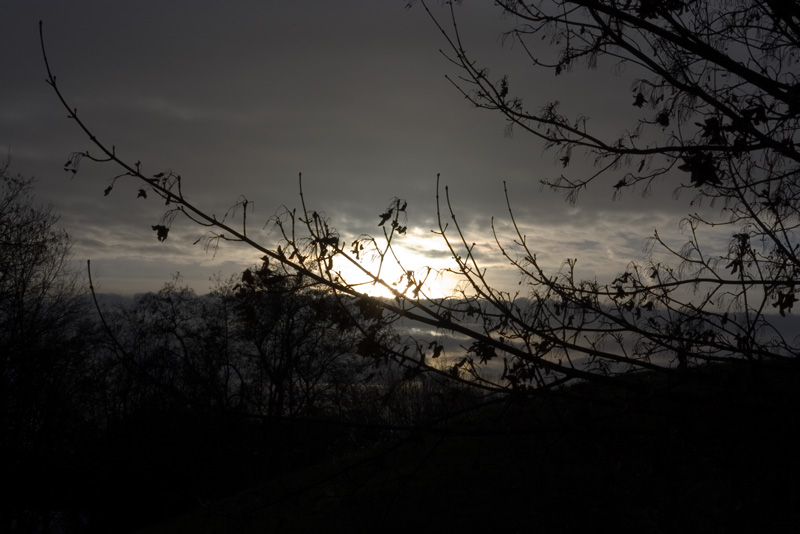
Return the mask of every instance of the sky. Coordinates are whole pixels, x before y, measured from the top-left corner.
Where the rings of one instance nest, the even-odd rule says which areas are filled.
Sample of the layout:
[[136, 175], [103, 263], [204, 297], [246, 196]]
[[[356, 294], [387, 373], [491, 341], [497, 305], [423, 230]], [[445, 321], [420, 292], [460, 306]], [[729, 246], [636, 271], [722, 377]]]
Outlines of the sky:
[[[299, 208], [299, 173], [308, 208], [325, 214], [347, 242], [362, 234], [380, 234], [379, 217], [394, 196], [408, 200], [408, 236], [403, 237], [404, 259], [411, 268], [454, 266], [436, 228], [436, 176], [448, 187], [458, 220], [494, 284], [513, 291], [520, 279], [495, 247], [491, 229], [493, 216], [503, 244], [512, 242], [503, 185], [507, 183], [516, 219], [541, 263], [553, 271], [567, 258], [578, 258], [581, 276], [613, 279], [632, 260], [644, 259], [643, 245], [654, 229], [679, 241], [678, 223], [691, 209], [688, 199], [672, 199], [677, 182], [660, 184], [647, 199], [632, 193], [614, 202], [612, 186], [622, 175], [609, 174], [572, 207], [558, 194], [542, 188], [539, 180], [568, 172], [579, 178], [592, 168], [580, 159], [567, 170], [534, 138], [521, 132], [508, 138], [502, 115], [473, 107], [447, 79], [460, 73], [440, 52], [447, 44], [420, 4], [406, 10], [404, 0], [366, 0], [278, 2], [187, 0], [125, 2], [12, 0], [3, 3], [0, 39], [0, 157], [9, 156], [13, 172], [37, 177], [36, 199], [53, 205], [72, 240], [75, 262], [91, 261], [95, 285], [101, 292], [125, 294], [157, 290], [177, 272], [199, 293], [207, 291], [216, 272], [224, 278], [257, 262], [261, 254], [236, 244], [225, 244], [215, 253], [193, 244], [204, 232], [187, 220], [177, 220], [165, 243], [159, 242], [150, 227], [158, 223], [164, 204], [152, 199], [137, 199], [138, 183], [118, 181], [108, 196], [102, 195], [119, 169], [85, 162], [74, 179], [61, 168], [71, 152], [92, 149], [90, 141], [67, 116], [45, 78], [37, 25], [42, 19], [48, 56], [61, 90], [94, 134], [130, 162], [140, 161], [146, 174], [172, 170], [182, 175], [184, 195], [208, 212], [222, 215], [243, 195], [254, 205], [247, 232], [273, 248], [278, 237], [263, 225], [283, 208]], [[512, 90], [533, 108], [558, 98], [565, 111], [588, 115], [592, 126], [611, 137], [633, 122], [630, 87], [635, 73], [619, 73], [602, 61], [596, 70], [579, 69], [557, 78], [531, 69], [520, 48], [501, 43], [500, 34], [514, 25], [489, 2], [466, 2], [456, 12], [467, 52], [498, 77], [509, 74]], [[447, 17], [437, 2], [433, 13]]]

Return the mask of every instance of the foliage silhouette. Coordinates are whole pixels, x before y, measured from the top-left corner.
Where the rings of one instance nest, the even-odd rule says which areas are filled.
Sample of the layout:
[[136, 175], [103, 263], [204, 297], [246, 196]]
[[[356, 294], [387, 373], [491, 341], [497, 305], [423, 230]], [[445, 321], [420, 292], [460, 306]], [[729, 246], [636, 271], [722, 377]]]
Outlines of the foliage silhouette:
[[[357, 309], [344, 310], [339, 301], [299, 275], [277, 271], [263, 264], [244, 271], [240, 277], [217, 281], [211, 293], [200, 297], [176, 278], [157, 292], [137, 296], [132, 304], [103, 311], [103, 316], [122, 364], [121, 377], [137, 377], [144, 382], [132, 389], [140, 394], [148, 389], [155, 402], [188, 403], [205, 409], [268, 419], [303, 416], [318, 416], [336, 411], [336, 417], [345, 417], [353, 400], [362, 395], [374, 363], [356, 355], [360, 329], [364, 329]], [[380, 338], [393, 335], [389, 330], [374, 332]]]
[[[455, 263], [449, 271], [462, 279], [452, 299], [428, 299], [424, 282], [433, 271], [405, 270], [395, 248], [409, 226], [405, 200], [394, 198], [374, 217], [379, 236], [363, 235], [347, 244], [323, 211], [308, 208], [300, 181], [300, 209], [285, 209], [269, 221], [282, 237], [273, 247], [248, 234], [248, 200], [244, 196], [221, 218], [189, 201], [182, 190], [189, 182], [173, 171], [144, 174], [141, 162], [125, 162], [112, 146], [97, 138], [62, 94], [43, 50], [50, 86], [94, 147], [71, 155], [64, 169], [74, 175], [86, 159], [117, 168], [106, 195], [118, 180], [138, 181], [138, 199], [165, 201], [164, 217], [150, 225], [156, 240], [165, 241], [176, 217], [187, 217], [206, 231], [198, 241], [213, 249], [226, 240], [253, 248], [271, 267], [250, 268], [224, 295], [240, 299], [239, 317], [253, 325], [239, 333], [254, 338], [276, 295], [293, 284], [327, 288], [322, 307], [339, 306], [336, 320], [353, 327], [352, 351], [397, 373], [387, 395], [370, 398], [383, 413], [365, 424], [389, 432], [414, 427], [452, 437], [476, 429], [444, 411], [427, 410], [432, 397], [447, 405], [456, 401], [431, 378], [472, 387], [468, 401], [484, 407], [497, 397], [520, 402], [505, 404], [524, 413], [501, 431], [553, 433], [541, 452], [543, 460], [569, 434], [569, 449], [554, 466], [554, 482], [587, 450], [603, 465], [585, 498], [611, 495], [623, 500], [643, 494], [642, 479], [669, 480], [670, 462], [681, 467], [686, 459], [711, 479], [718, 465], [745, 489], [767, 472], [780, 506], [794, 495], [779, 470], [784, 456], [772, 457], [763, 437], [796, 420], [797, 339], [783, 328], [780, 317], [793, 314], [798, 274], [798, 116], [800, 97], [797, 69], [800, 11], [793, 5], [778, 2], [563, 0], [497, 3], [513, 27], [504, 35], [524, 49], [535, 69], [561, 76], [583, 63], [591, 69], [604, 57], [646, 74], [631, 82], [631, 128], [609, 138], [585, 117], [562, 115], [557, 101], [528, 107], [511, 76], [493, 76], [469, 56], [459, 30], [457, 2], [444, 2], [450, 18], [438, 18], [420, 1], [444, 36], [450, 59], [462, 75], [452, 82], [475, 106], [506, 116], [510, 132], [525, 131], [555, 152], [564, 174], [543, 183], [575, 203], [588, 188], [606, 187], [612, 197], [664, 188], [691, 195], [692, 212], [684, 220], [688, 242], [676, 247], [656, 233], [651, 241], [652, 260], [629, 263], [612, 281], [579, 280], [572, 258], [557, 272], [546, 272], [537, 259], [534, 241], [524, 234], [508, 200], [508, 216], [516, 233], [509, 238], [496, 234], [497, 250], [520, 275], [524, 294], [491, 286], [445, 188], [437, 187], [438, 233]], [[178, 376], [203, 378], [173, 381], [168, 358], [154, 361], [159, 385], [170, 384], [187, 398], [202, 398], [231, 410], [242, 407], [215, 373], [187, 367]], [[272, 378], [259, 395], [247, 393], [247, 413], [310, 415], [280, 400]], [[438, 339], [385, 336], [391, 325], [418, 324], [465, 337], [461, 352]], [[685, 505], [694, 496], [727, 489], [721, 485], [682, 494], [676, 481], [661, 488], [666, 505], [658, 511], [661, 519], [674, 515], [669, 505]], [[364, 282], [347, 281], [338, 267], [345, 262], [394, 296], [387, 299], [367, 296]], [[530, 469], [531, 480], [545, 470], [524, 446], [508, 470]], [[728, 231], [728, 248], [720, 254], [700, 238], [703, 229]], [[580, 151], [591, 155], [596, 169], [587, 176], [568, 176]], [[750, 445], [760, 447], [740, 480], [735, 467]], [[399, 263], [403, 274], [399, 283], [384, 277], [388, 263]], [[213, 346], [200, 360], [210, 362], [224, 352]], [[608, 490], [603, 472], [624, 488]], [[431, 457], [426, 455], [410, 471], [414, 474]], [[692, 503], [693, 513], [700, 518], [704, 510]], [[554, 525], [570, 510], [559, 509]], [[697, 389], [697, 381], [719, 385]], [[729, 448], [731, 442], [748, 444], [741, 449]]]
[[[36, 506], [47, 507], [64, 498], [59, 490], [71, 483], [70, 461], [87, 438], [86, 433], [94, 397], [92, 363], [88, 348], [95, 331], [85, 317], [89, 308], [85, 287], [70, 263], [70, 238], [60, 227], [52, 206], [37, 205], [33, 193], [34, 179], [12, 173], [7, 160], [0, 165], [0, 459], [0, 467], [8, 496], [0, 507], [0, 531], [15, 523], [19, 529], [47, 528], [48, 524]], [[39, 487], [46, 478], [50, 487]]]
[[[676, 182], [675, 195], [687, 189], [694, 197], [690, 205], [716, 207], [717, 215], [709, 218], [710, 209], [689, 214], [683, 222], [690, 240], [678, 249], [655, 234], [649, 248], [672, 259], [632, 263], [609, 284], [574, 279], [574, 261], [568, 260], [560, 273], [544, 273], [525, 235], [518, 231], [513, 248], [497, 245], [529, 286], [542, 323], [538, 329], [521, 323], [510, 337], [524, 341], [542, 331], [554, 333], [562, 357], [578, 352], [564, 341], [584, 340], [596, 369], [635, 369], [650, 363], [679, 367], [738, 358], [753, 360], [797, 357], [797, 343], [775, 325], [774, 310], [783, 316], [794, 304], [799, 261], [797, 253], [798, 189], [797, 109], [798, 9], [773, 2], [686, 2], [558, 1], [496, 3], [512, 23], [503, 37], [522, 48], [535, 69], [560, 75], [582, 64], [595, 69], [599, 58], [610, 59], [621, 73], [627, 66], [646, 75], [632, 82], [634, 125], [615, 138], [593, 130], [586, 116], [568, 117], [558, 112], [559, 102], [550, 102], [533, 109], [515, 94], [508, 76], [493, 77], [467, 54], [459, 32], [454, 2], [443, 2], [449, 9], [450, 21], [436, 20], [425, 2], [421, 1], [449, 45], [449, 59], [462, 71], [453, 83], [476, 107], [502, 113], [508, 121], [508, 135], [518, 129], [533, 135], [557, 153], [564, 168], [577, 150], [593, 158], [597, 171], [584, 178], [561, 177], [541, 182], [576, 203], [580, 192], [609, 175], [617, 179], [614, 196], [637, 189], [648, 195], [661, 181]], [[702, 228], [731, 228], [727, 254], [714, 257], [698, 237]], [[471, 283], [495, 298], [468, 255], [458, 271], [474, 273]], [[549, 41], [552, 47], [543, 50], [538, 42]], [[512, 300], [499, 297], [508, 306]]]
[[[380, 353], [407, 368], [410, 377], [425, 371], [467, 382], [490, 393], [545, 391], [579, 379], [614, 384], [613, 375], [644, 370], [663, 372], [726, 360], [797, 359], [797, 344], [778, 328], [773, 318], [792, 311], [799, 263], [797, 240], [798, 204], [796, 132], [800, 99], [795, 71], [800, 22], [796, 8], [773, 2], [647, 2], [580, 0], [545, 2], [497, 2], [514, 26], [504, 36], [522, 46], [534, 68], [560, 75], [584, 63], [592, 69], [603, 56], [647, 74], [633, 81], [631, 108], [636, 117], [631, 128], [614, 138], [592, 130], [588, 118], [563, 116], [556, 101], [529, 111], [508, 76], [495, 78], [468, 55], [459, 33], [456, 2], [445, 2], [451, 18], [438, 20], [422, 1], [449, 46], [449, 58], [462, 72], [454, 84], [476, 106], [503, 114], [509, 121], [509, 133], [521, 129], [557, 152], [562, 166], [568, 168], [576, 150], [592, 154], [597, 171], [583, 178], [560, 177], [544, 184], [577, 201], [579, 193], [613, 173], [613, 195], [636, 189], [646, 193], [670, 180], [694, 195], [693, 203], [716, 206], [718, 217], [691, 213], [684, 221], [689, 241], [677, 248], [655, 233], [650, 249], [673, 259], [631, 263], [611, 282], [578, 279], [571, 258], [558, 273], [546, 273], [537, 260], [535, 246], [520, 229], [509, 200], [509, 218], [516, 231], [509, 246], [496, 234], [497, 250], [520, 275], [527, 292], [522, 294], [491, 287], [451, 204], [448, 189], [437, 186], [438, 232], [455, 262], [450, 271], [463, 280], [453, 299], [428, 299], [419, 273], [404, 269], [394, 247], [407, 227], [405, 200], [394, 199], [378, 217], [383, 236], [362, 236], [347, 245], [323, 212], [308, 208], [300, 183], [301, 210], [287, 209], [271, 220], [283, 239], [274, 249], [247, 234], [247, 200], [244, 196], [222, 219], [184, 197], [182, 177], [172, 171], [144, 174], [141, 162], [129, 163], [118, 157], [114, 147], [98, 139], [61, 94], [42, 44], [49, 85], [98, 151], [73, 152], [64, 169], [74, 174], [83, 160], [111, 164], [119, 169], [107, 191], [120, 179], [140, 181], [139, 198], [159, 197], [169, 208], [153, 228], [159, 241], [164, 241], [175, 218], [182, 215], [205, 229], [205, 245], [215, 247], [222, 241], [240, 242], [314, 283], [325, 285], [332, 294], [371, 310], [376, 322], [412, 321], [470, 339], [463, 355], [448, 355], [446, 368], [431, 363], [443, 350], [429, 340], [411, 340], [403, 346], [380, 346], [365, 330], [359, 353]], [[728, 252], [712, 256], [698, 237], [701, 227], [731, 227]], [[394, 296], [393, 300], [368, 297], [336, 267], [346, 263]], [[406, 286], [393, 284], [382, 275], [385, 262], [398, 262]], [[362, 259], [369, 254], [378, 260], [374, 269]], [[540, 40], [549, 40], [551, 47], [541, 50]]]

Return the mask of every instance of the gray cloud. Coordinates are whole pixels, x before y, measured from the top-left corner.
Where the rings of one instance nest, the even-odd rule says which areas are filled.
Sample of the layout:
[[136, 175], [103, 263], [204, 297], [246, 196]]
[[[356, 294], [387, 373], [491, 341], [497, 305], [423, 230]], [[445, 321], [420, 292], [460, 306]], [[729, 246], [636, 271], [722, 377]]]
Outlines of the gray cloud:
[[[13, 0], [4, 10], [5, 29], [1, 37], [4, 83], [0, 85], [0, 146], [10, 148], [14, 171], [40, 176], [38, 198], [54, 204], [75, 242], [76, 259], [95, 258], [107, 292], [156, 289], [166, 273], [191, 267], [191, 280], [204, 280], [201, 270], [230, 269], [252, 263], [250, 252], [227, 246], [215, 258], [192, 243], [203, 231], [180, 222], [165, 243], [157, 243], [149, 225], [157, 224], [163, 205], [135, 198], [138, 185], [119, 182], [107, 198], [102, 193], [118, 169], [87, 164], [72, 181], [60, 168], [69, 152], [90, 148], [90, 143], [67, 118], [45, 82], [38, 40], [38, 19], [44, 19], [49, 56], [62, 89], [95, 133], [131, 161], [140, 160], [148, 173], [171, 169], [184, 175], [188, 197], [211, 212], [222, 214], [242, 194], [255, 203], [252, 231], [259, 229], [283, 205], [298, 207], [298, 175], [301, 171], [308, 207], [326, 212], [345, 237], [377, 232], [377, 216], [393, 196], [409, 199], [409, 225], [425, 233], [436, 226], [435, 181], [438, 172], [450, 191], [454, 210], [471, 239], [480, 243], [480, 256], [505, 282], [516, 280], [494, 248], [489, 223], [494, 215], [505, 239], [510, 237], [502, 183], [507, 181], [514, 211], [547, 264], [557, 268], [565, 257], [580, 257], [588, 275], [618, 272], [629, 259], [641, 258], [641, 243], [658, 225], [672, 228], [689, 209], [687, 197], [676, 203], [670, 195], [676, 184], [665, 181], [646, 200], [632, 194], [612, 203], [614, 175], [599, 183], [572, 208], [557, 194], [541, 189], [539, 180], [567, 171], [579, 175], [592, 167], [578, 154], [569, 169], [561, 169], [531, 136], [519, 132], [512, 138], [503, 137], [505, 124], [500, 116], [471, 108], [443, 76], [458, 74], [438, 52], [445, 42], [421, 9], [403, 10], [404, 2], [361, 1], [224, 4], [209, 1], [141, 2], [66, 2]], [[615, 134], [627, 126], [624, 110], [630, 110], [629, 78], [608, 75], [609, 65], [544, 81], [528, 70], [519, 50], [500, 47], [497, 36], [507, 25], [488, 4], [466, 5], [461, 14], [467, 47], [498, 76], [507, 71], [527, 103], [561, 99], [566, 109], [590, 115], [595, 126]], [[415, 249], [435, 260], [450, 257], [444, 247], [415, 244]]]

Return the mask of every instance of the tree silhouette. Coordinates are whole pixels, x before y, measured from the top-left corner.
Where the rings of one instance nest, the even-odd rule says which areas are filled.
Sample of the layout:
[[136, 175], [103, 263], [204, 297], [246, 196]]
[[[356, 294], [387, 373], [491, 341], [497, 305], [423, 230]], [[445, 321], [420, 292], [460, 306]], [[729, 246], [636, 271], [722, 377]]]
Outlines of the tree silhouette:
[[[369, 329], [362, 331], [359, 354], [393, 359], [405, 367], [410, 377], [422, 372], [435, 373], [492, 392], [541, 392], [579, 379], [614, 384], [613, 375], [643, 370], [667, 372], [712, 362], [796, 359], [798, 345], [778, 328], [774, 317], [792, 312], [798, 275], [798, 147], [796, 137], [800, 92], [796, 77], [800, 16], [797, 6], [780, 2], [738, 2], [553, 0], [542, 2], [496, 2], [513, 26], [504, 36], [523, 47], [533, 68], [559, 75], [583, 63], [591, 69], [602, 56], [647, 73], [631, 83], [631, 111], [637, 116], [630, 128], [614, 138], [593, 130], [587, 118], [562, 115], [557, 102], [526, 106], [509, 76], [493, 77], [467, 53], [459, 31], [456, 2], [445, 2], [451, 18], [438, 20], [421, 0], [449, 47], [449, 58], [462, 72], [454, 84], [475, 106], [504, 114], [510, 131], [523, 130], [557, 153], [563, 167], [568, 167], [576, 150], [593, 156], [596, 171], [580, 178], [563, 176], [544, 183], [576, 202], [580, 192], [601, 183], [602, 177], [614, 174], [611, 194], [664, 187], [691, 192], [694, 204], [714, 206], [717, 216], [691, 212], [684, 221], [689, 241], [677, 248], [655, 233], [651, 250], [673, 258], [630, 263], [614, 280], [603, 282], [576, 278], [574, 259], [557, 272], [546, 272], [537, 260], [536, 251], [518, 225], [509, 200], [509, 218], [516, 232], [509, 246], [496, 234], [497, 251], [519, 272], [526, 293], [514, 293], [491, 286], [445, 188], [437, 187], [438, 233], [455, 261], [451, 270], [463, 280], [454, 299], [429, 299], [425, 292], [423, 272], [404, 269], [395, 247], [407, 229], [405, 201], [396, 198], [376, 217], [382, 236], [362, 236], [348, 244], [321, 210], [308, 209], [301, 185], [301, 209], [286, 209], [271, 221], [283, 238], [275, 248], [248, 235], [245, 196], [222, 219], [189, 201], [182, 191], [188, 181], [171, 171], [145, 175], [140, 162], [123, 162], [112, 146], [95, 137], [61, 92], [45, 55], [49, 85], [95, 148], [71, 154], [64, 170], [74, 174], [84, 159], [117, 166], [116, 179], [139, 181], [139, 198], [159, 197], [169, 208], [152, 228], [160, 242], [166, 240], [175, 217], [183, 216], [204, 228], [207, 247], [226, 241], [242, 243], [354, 305], [380, 324], [400, 318], [468, 338], [462, 354], [444, 353], [437, 341], [409, 339], [405, 344], [381, 345]], [[730, 227], [728, 252], [713, 256], [697, 235], [701, 227]], [[356, 268], [371, 284], [381, 286], [395, 298], [370, 297], [340, 272], [344, 263]], [[403, 273], [400, 283], [385, 278], [383, 268], [387, 262], [398, 262]], [[540, 58], [542, 40], [549, 45], [551, 60]]]
[[51, 433], [60, 435], [78, 414], [69, 412], [74, 407], [65, 403], [83, 370], [81, 315], [85, 312], [87, 304], [80, 281], [70, 264], [70, 243], [68, 235], [58, 227], [58, 218], [49, 206], [37, 206], [31, 191], [33, 179], [12, 175], [6, 163], [0, 166], [0, 344], [3, 348], [0, 360], [0, 419], [3, 429], [2, 450], [31, 447], [47, 450], [53, 445]]
[[[648, 363], [685, 365], [743, 357], [752, 360], [797, 356], [796, 344], [776, 328], [771, 314], [785, 315], [794, 304], [798, 265], [796, 227], [798, 218], [797, 151], [798, 102], [797, 98], [798, 6], [773, 2], [605, 2], [591, 1], [497, 2], [515, 25], [503, 35], [522, 47], [535, 68], [558, 75], [583, 63], [593, 69], [600, 57], [611, 58], [619, 69], [632, 65], [648, 75], [632, 81], [632, 106], [640, 110], [632, 127], [615, 138], [593, 130], [585, 117], [568, 117], [558, 112], [558, 102], [545, 103], [532, 111], [512, 90], [508, 76], [495, 79], [467, 55], [459, 34], [454, 6], [450, 1], [450, 25], [434, 19], [450, 47], [450, 58], [463, 72], [455, 84], [475, 106], [504, 114], [510, 131], [520, 129], [543, 141], [546, 148], [556, 150], [565, 168], [576, 150], [592, 155], [598, 172], [574, 180], [563, 175], [543, 184], [564, 192], [571, 202], [606, 174], [623, 175], [614, 186], [615, 195], [637, 187], [646, 194], [662, 182], [674, 183], [675, 193], [689, 189], [694, 204], [716, 207], [716, 216], [691, 212], [683, 221], [691, 238], [678, 249], [654, 234], [651, 249], [673, 256], [671, 265], [657, 260], [630, 264], [620, 276], [606, 284], [575, 280], [572, 261], [556, 276], [543, 272], [524, 236], [518, 233], [516, 243], [520, 260], [501, 248], [531, 286], [547, 328], [555, 323], [564, 357], [573, 351], [562, 341], [584, 339], [590, 348], [608, 347], [587, 355], [602, 368], [612, 361], [629, 368]], [[700, 228], [731, 227], [727, 255], [711, 256], [697, 237]], [[547, 53], [536, 46], [544, 38], [556, 49], [550, 61], [539, 58]], [[524, 340], [532, 329], [522, 326], [514, 336]], [[478, 277], [474, 285], [486, 285]]]
[[22, 531], [50, 528], [46, 511], [61, 504], [62, 495], [54, 496], [59, 488], [75, 482], [64, 467], [85, 438], [84, 431], [91, 416], [90, 406], [94, 395], [91, 359], [88, 350], [93, 331], [85, 316], [88, 306], [85, 288], [70, 262], [70, 238], [58, 225], [58, 218], [51, 207], [37, 205], [31, 191], [35, 182], [32, 178], [12, 174], [8, 162], [0, 163], [0, 454], [2, 461], [0, 465], [9, 497], [0, 507], [0, 529], [7, 529], [14, 524]]

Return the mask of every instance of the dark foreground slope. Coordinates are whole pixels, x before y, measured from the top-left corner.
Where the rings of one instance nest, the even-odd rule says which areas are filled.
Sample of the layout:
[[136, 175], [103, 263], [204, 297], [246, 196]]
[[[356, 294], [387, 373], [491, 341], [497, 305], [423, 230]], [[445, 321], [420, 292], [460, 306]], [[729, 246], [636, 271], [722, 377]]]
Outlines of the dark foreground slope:
[[565, 392], [523, 402], [510, 401], [487, 408], [477, 417], [461, 417], [434, 431], [424, 431], [360, 451], [321, 466], [276, 479], [220, 502], [204, 503], [191, 513], [145, 530], [148, 534], [187, 532], [551, 532], [588, 531], [607, 524], [617, 531], [668, 532], [785, 532], [800, 522], [800, 395], [798, 365], [786, 364], [755, 368], [742, 363], [669, 377], [647, 375], [626, 380], [632, 385], [615, 390], [584, 384]]

